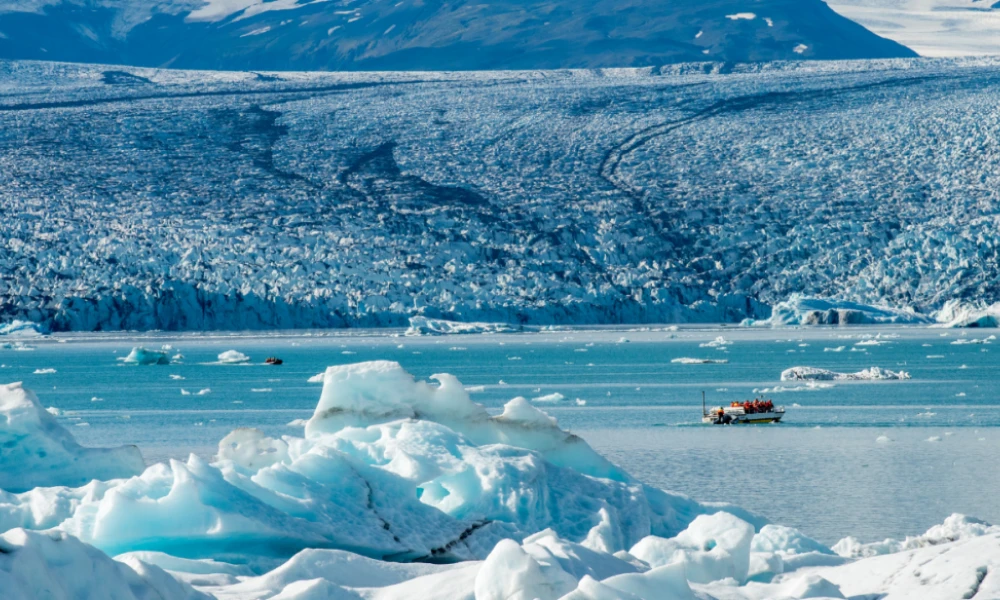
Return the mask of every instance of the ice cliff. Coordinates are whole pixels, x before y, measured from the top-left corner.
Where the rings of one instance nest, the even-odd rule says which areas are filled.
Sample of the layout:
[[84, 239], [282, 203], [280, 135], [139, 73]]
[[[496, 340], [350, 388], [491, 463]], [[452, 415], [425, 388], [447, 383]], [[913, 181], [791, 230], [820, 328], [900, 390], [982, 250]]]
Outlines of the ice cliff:
[[988, 306], [1000, 300], [996, 202], [1000, 183], [1000, 153], [995, 152], [998, 63], [983, 59], [741, 65], [695, 64], [641, 70], [463, 73], [212, 73], [10, 62], [0, 63], [0, 211], [19, 217], [0, 221], [0, 321], [29, 320], [57, 331], [256, 329], [320, 327], [408, 326], [410, 318], [533, 325], [641, 322], [734, 322], [771, 317], [771, 308], [799, 294], [878, 308], [818, 307], [807, 311], [806, 322], [903, 321], [930, 314], [952, 301]]

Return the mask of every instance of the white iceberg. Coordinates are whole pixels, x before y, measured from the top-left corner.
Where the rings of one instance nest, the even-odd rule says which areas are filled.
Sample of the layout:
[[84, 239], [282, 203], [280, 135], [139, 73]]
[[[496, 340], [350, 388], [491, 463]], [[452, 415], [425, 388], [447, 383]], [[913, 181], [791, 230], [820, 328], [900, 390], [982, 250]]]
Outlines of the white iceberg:
[[910, 379], [909, 373], [902, 371], [897, 372], [875, 366], [855, 373], [843, 373], [814, 367], [798, 366], [787, 369], [781, 373], [780, 381], [866, 381], [889, 380], [903, 380]]
[[128, 356], [120, 360], [127, 364], [144, 365], [169, 365], [171, 361], [169, 354], [165, 351], [150, 350], [140, 346], [132, 348]]
[[995, 328], [1000, 327], [1000, 302], [989, 304], [983, 302], [973, 303], [955, 300], [948, 302], [939, 310], [933, 314], [937, 322], [936, 327], [959, 328]]
[[[139, 451], [135, 446], [115, 448], [85, 448], [79, 445], [68, 431], [64, 429], [46, 409], [40, 405], [34, 393], [23, 388], [20, 383], [0, 385], [0, 490], [19, 492], [42, 486], [80, 486], [94, 479], [105, 480], [132, 476], [142, 472], [146, 466]], [[0, 508], [0, 526], [5, 522]]]
[[770, 319], [746, 322], [745, 325], [762, 326], [802, 326], [835, 325], [895, 324], [925, 324], [934, 322], [932, 318], [910, 309], [868, 305], [845, 300], [819, 298], [793, 294], [788, 300], [778, 303], [772, 307], [772, 313]]
[[218, 362], [224, 364], [240, 364], [250, 362], [250, 357], [236, 350], [229, 350], [217, 355]]
[[692, 358], [690, 357], [679, 357], [671, 360], [671, 363], [692, 365], [697, 364], [728, 364], [729, 360], [725, 359]]
[[14, 320], [8, 323], [0, 324], [0, 336], [22, 338], [41, 337], [48, 334], [48, 330], [43, 326], [37, 323], [21, 320]]
[[417, 316], [409, 318], [409, 327], [405, 333], [406, 336], [426, 336], [468, 334], [482, 334], [512, 332], [518, 331], [515, 327], [502, 323], [470, 322], [461, 322], [442, 319], [433, 319], [421, 316]]

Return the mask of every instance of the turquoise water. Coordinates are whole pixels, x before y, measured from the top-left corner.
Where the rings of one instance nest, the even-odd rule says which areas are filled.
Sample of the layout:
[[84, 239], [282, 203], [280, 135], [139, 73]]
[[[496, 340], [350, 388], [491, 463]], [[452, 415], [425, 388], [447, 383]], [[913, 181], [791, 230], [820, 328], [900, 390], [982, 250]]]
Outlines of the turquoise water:
[[[952, 344], [957, 339], [982, 339], [990, 333], [900, 328], [760, 331], [686, 328], [679, 331], [583, 331], [517, 335], [432, 338], [318, 334], [259, 337], [227, 336], [66, 337], [61, 340], [30, 342], [34, 351], [0, 350], [0, 382], [22, 381], [37, 393], [43, 405], [62, 409], [61, 421], [86, 445], [138, 444], [149, 462], [196, 453], [211, 457], [219, 440], [236, 426], [258, 427], [273, 435], [302, 433], [289, 422], [310, 417], [322, 386], [306, 381], [327, 366], [374, 359], [397, 360], [418, 378], [449, 372], [474, 389], [472, 398], [497, 412], [509, 398], [562, 394], [566, 400], [536, 404], [642, 480], [704, 500], [732, 501], [830, 543], [848, 534], [867, 540], [916, 534], [956, 511], [1000, 522], [1000, 508], [988, 500], [1000, 490], [990, 468], [1000, 451], [1000, 385], [994, 344]], [[700, 426], [702, 390], [714, 404], [751, 397], [755, 390], [802, 386], [778, 381], [781, 371], [798, 364], [852, 373], [873, 366], [910, 372], [912, 380], [836, 384], [828, 388], [767, 394], [789, 411], [783, 424], [730, 428]], [[139, 344], [155, 349], [167, 343], [184, 356], [183, 363], [166, 366], [127, 366], [117, 360]], [[214, 365], [218, 353], [231, 348], [250, 355], [251, 365]], [[727, 364], [684, 365], [670, 362], [681, 357], [723, 359]], [[700, 346], [720, 335], [733, 342], [723, 350]], [[281, 356], [286, 364], [276, 367], [260, 364], [267, 355]], [[883, 345], [856, 345], [880, 333]]]

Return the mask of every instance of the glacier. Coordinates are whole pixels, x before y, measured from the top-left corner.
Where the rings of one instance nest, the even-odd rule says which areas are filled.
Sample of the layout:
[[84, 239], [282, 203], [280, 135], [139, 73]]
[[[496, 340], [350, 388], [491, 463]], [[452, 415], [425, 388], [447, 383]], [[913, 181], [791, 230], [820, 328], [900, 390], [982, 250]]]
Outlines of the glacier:
[[[21, 465], [5, 456], [0, 465], [0, 581], [5, 598], [32, 600], [40, 597], [131, 600], [391, 600], [530, 600], [746, 600], [869, 597], [930, 600], [995, 595], [1000, 589], [1000, 528], [960, 514], [916, 537], [865, 544], [849, 536], [830, 548], [792, 528], [767, 523], [738, 507], [702, 503], [636, 482], [522, 398], [512, 401], [496, 416], [471, 401], [458, 379], [441, 373], [428, 382], [416, 380], [395, 362], [377, 361], [331, 367], [323, 373], [323, 391], [302, 437], [272, 438], [254, 429], [237, 429], [221, 440], [213, 462], [192, 458], [142, 468], [126, 459], [124, 472], [99, 472], [110, 456], [103, 451], [64, 445], [77, 471], [93, 472], [94, 481], [49, 480], [23, 492], [7, 488]], [[6, 386], [0, 402], [0, 436], [23, 431], [22, 445], [71, 437], [58, 424], [32, 429], [9, 416], [27, 413], [38, 419], [49, 416], [20, 386]], [[40, 457], [62, 465], [63, 455]]]
[[407, 327], [411, 318], [528, 325], [766, 320], [794, 295], [856, 303], [901, 315], [931, 315], [950, 302], [988, 306], [1000, 300], [996, 202], [1000, 183], [1000, 154], [995, 152], [996, 58], [732, 64], [706, 62], [641, 69], [435, 73], [306, 73], [200, 72], [116, 67], [113, 78], [109, 66], [0, 61], [0, 207], [21, 218], [0, 222], [0, 320], [29, 320], [54, 331], [177, 330], [244, 330], [344, 327]]

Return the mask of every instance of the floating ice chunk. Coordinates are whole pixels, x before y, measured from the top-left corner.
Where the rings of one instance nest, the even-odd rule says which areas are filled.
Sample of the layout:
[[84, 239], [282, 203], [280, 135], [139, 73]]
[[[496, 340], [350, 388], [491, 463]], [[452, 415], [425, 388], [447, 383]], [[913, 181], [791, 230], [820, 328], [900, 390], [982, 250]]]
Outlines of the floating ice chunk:
[[700, 344], [699, 343], [699, 347], [712, 348], [722, 348], [733, 344], [733, 342], [728, 340], [722, 336], [718, 336], [714, 340]]
[[323, 383], [325, 375], [325, 373], [319, 373], [313, 376], [308, 379], [308, 383]]
[[726, 14], [726, 18], [732, 20], [752, 20], [756, 19], [756, 14], [751, 12], [743, 12], [727, 15]]
[[971, 327], [982, 328], [995, 328], [1000, 326], [1000, 302], [989, 305], [981, 302], [977, 303], [969, 303], [956, 300], [947, 303], [938, 311], [934, 315], [938, 327], [961, 328]]
[[171, 361], [168, 352], [164, 351], [160, 351], [150, 350], [140, 346], [132, 348], [128, 356], [121, 359], [125, 364], [146, 365], [169, 365]]
[[910, 375], [904, 371], [897, 372], [877, 367], [873, 367], [856, 373], [842, 373], [818, 368], [798, 366], [782, 371], [781, 381], [865, 381], [888, 380], [903, 380], [910, 379]]
[[481, 334], [511, 332], [517, 331], [517, 329], [504, 323], [464, 322], [451, 321], [442, 319], [432, 319], [421, 316], [416, 316], [409, 319], [410, 325], [404, 335], [411, 336], [470, 334]]
[[575, 402], [577, 406], [585, 406], [587, 405], [587, 401], [583, 399], [577, 398]]
[[751, 325], [760, 326], [805, 326], [828, 325], [882, 324], [919, 324], [932, 322], [931, 318], [908, 309], [901, 309], [867, 305], [854, 302], [834, 299], [823, 299], [798, 295], [794, 295], [786, 301], [780, 302], [772, 308], [772, 315], [768, 320], [754, 321]]
[[671, 359], [671, 363], [692, 365], [697, 364], [728, 364], [728, 359], [718, 359], [696, 358], [683, 357], [679, 358]]
[[40, 368], [35, 370], [33, 373], [36, 374], [54, 374], [58, 371], [57, 370], [53, 368]]
[[285, 425], [289, 427], [293, 427], [304, 428], [308, 422], [308, 419], [295, 419]]
[[69, 432], [57, 423], [53, 416], [40, 405], [35, 395], [18, 383], [0, 386], [0, 487], [6, 491], [18, 492], [41, 486], [79, 486], [93, 479], [104, 480], [131, 476], [142, 472], [145, 466], [139, 450], [133, 446], [105, 449], [80, 447]]
[[960, 338], [955, 340], [950, 343], [952, 345], [962, 345], [985, 344], [989, 344], [996, 340], [996, 335], [992, 335], [986, 338]]
[[939, 436], [932, 436], [928, 438], [924, 441], [931, 442], [939, 442], [943, 439]]
[[943, 523], [933, 526], [920, 536], [907, 537], [903, 540], [888, 539], [878, 542], [863, 544], [853, 537], [848, 537], [841, 540], [831, 548], [839, 555], [850, 558], [863, 558], [896, 553], [931, 546], [946, 544], [961, 540], [966, 540], [986, 535], [1000, 533], [1000, 528], [978, 519], [955, 513], [945, 519]]
[[876, 443], [884, 444], [892, 442], [891, 441], [891, 440], [888, 436], [884, 435], [881, 435], [876, 438]]
[[793, 52], [794, 52], [798, 54], [804, 54], [808, 49], [810, 47], [804, 44], [800, 43], [793, 48]]
[[240, 364], [250, 362], [250, 357], [236, 350], [228, 350], [218, 355], [218, 362], [224, 364]]
[[473, 393], [485, 392], [486, 387], [481, 385], [479, 386], [467, 386], [464, 388], [466, 392]]
[[60, 416], [64, 413], [61, 409], [54, 407], [49, 407], [45, 409], [48, 413], [54, 416]]
[[176, 374], [173, 374], [169, 375], [170, 379], [175, 380], [183, 380], [186, 378], [182, 376]]
[[0, 324], [0, 336], [15, 338], [28, 338], [41, 337], [48, 334], [47, 328], [37, 323], [21, 320], [14, 320], [8, 323]]
[[255, 393], [268, 393], [273, 391], [273, 389], [271, 388], [251, 388], [250, 392]]
[[557, 392], [549, 394], [532, 398], [532, 402], [552, 403], [559, 402], [565, 400], [565, 396]]

